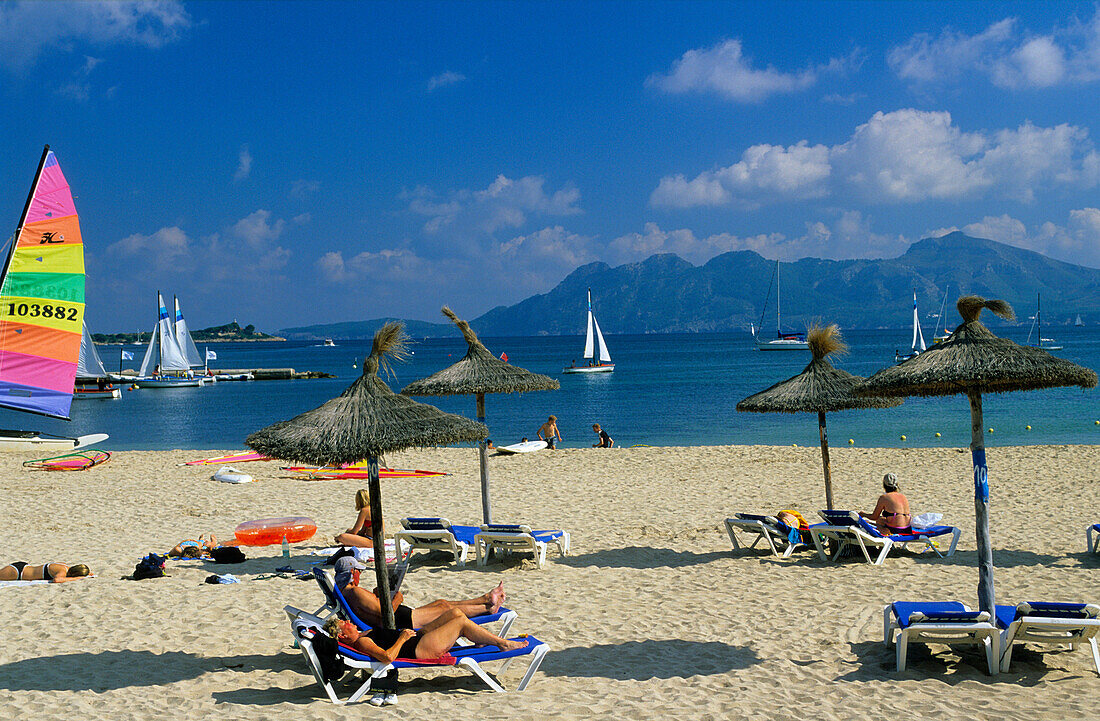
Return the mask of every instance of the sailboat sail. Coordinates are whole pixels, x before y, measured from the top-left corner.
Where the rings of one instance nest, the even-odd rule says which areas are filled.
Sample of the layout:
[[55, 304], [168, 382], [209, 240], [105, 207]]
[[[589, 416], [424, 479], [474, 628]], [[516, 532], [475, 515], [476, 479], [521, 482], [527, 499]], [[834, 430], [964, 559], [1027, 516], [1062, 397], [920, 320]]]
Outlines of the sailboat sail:
[[78, 218], [70, 189], [53, 152], [46, 146], [14, 240], [9, 247], [0, 284], [0, 406], [68, 420], [80, 349], [84, 307], [85, 278], [83, 247]]
[[158, 291], [159, 320], [155, 327], [140, 370], [141, 376], [149, 376], [159, 367], [159, 371], [187, 371], [189, 367], [176, 341], [173, 326], [161, 294]]
[[594, 343], [593, 326], [595, 321], [591, 306], [591, 294], [589, 289], [588, 294], [587, 328], [586, 339], [583, 355], [584, 358], [592, 358], [594, 354]]
[[913, 352], [922, 352], [926, 350], [926, 347], [919, 321], [916, 296], [914, 291], [913, 314], [913, 322], [914, 326], [912, 348]]
[[89, 333], [86, 324], [83, 324], [79, 357], [76, 374], [76, 378], [105, 378], [107, 374]]
[[175, 313], [175, 334], [178, 345], [190, 367], [199, 367], [204, 365], [204, 361], [200, 355], [194, 342], [190, 334], [179, 304], [178, 299], [174, 297]]
[[599, 360], [605, 363], [609, 363], [611, 360], [607, 347], [597, 321], [596, 321], [594, 316], [590, 314], [595, 331], [596, 338], [598, 342], [599, 352]]

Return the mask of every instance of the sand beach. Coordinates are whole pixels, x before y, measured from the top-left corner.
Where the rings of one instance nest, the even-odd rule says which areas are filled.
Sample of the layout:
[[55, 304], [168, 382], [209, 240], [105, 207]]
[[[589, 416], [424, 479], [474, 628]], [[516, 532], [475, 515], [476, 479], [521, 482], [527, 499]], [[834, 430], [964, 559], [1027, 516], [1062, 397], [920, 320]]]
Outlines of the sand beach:
[[[1100, 713], [1100, 683], [1087, 653], [1017, 651], [1011, 672], [990, 678], [977, 650], [914, 647], [907, 672], [895, 673], [893, 650], [882, 645], [882, 605], [894, 600], [958, 600], [977, 603], [970, 455], [957, 449], [833, 449], [833, 483], [837, 507], [870, 510], [886, 470], [897, 473], [916, 513], [933, 510], [964, 531], [953, 559], [899, 553], [878, 567], [852, 561], [826, 565], [809, 552], [782, 561], [760, 551], [734, 553], [721, 524], [736, 511], [770, 512], [793, 507], [814, 518], [824, 503], [818, 447], [723, 446], [560, 450], [491, 459], [494, 518], [571, 531], [573, 554], [561, 559], [552, 549], [544, 570], [520, 559], [460, 570], [436, 557], [414, 563], [403, 588], [410, 603], [475, 596], [504, 581], [509, 606], [520, 614], [512, 633], [532, 633], [552, 648], [525, 693], [495, 694], [462, 670], [403, 673], [397, 707], [335, 706], [322, 696], [290, 638], [283, 605], [314, 609], [322, 602], [316, 584], [287, 578], [257, 578], [283, 563], [278, 546], [244, 549], [250, 560], [238, 566], [172, 560], [166, 579], [122, 580], [146, 552], [165, 552], [181, 539], [212, 532], [227, 541], [241, 520], [301, 514], [317, 521], [318, 535], [293, 548], [293, 565], [307, 568], [310, 549], [325, 546], [353, 521], [356, 480], [305, 481], [287, 476], [275, 462], [241, 464], [258, 481], [235, 486], [210, 480], [214, 467], [176, 465], [224, 451], [117, 452], [108, 464], [83, 473], [22, 470], [19, 456], [5, 454], [0, 504], [6, 523], [1, 562], [87, 562], [97, 577], [73, 583], [0, 588], [0, 716], [19, 719], [84, 718], [141, 719], [222, 717], [244, 719], [503, 718], [842, 719], [879, 715], [888, 708], [910, 717], [979, 719], [1094, 718]], [[1100, 519], [1100, 484], [1094, 483], [1100, 445], [990, 448], [991, 512], [998, 603], [1032, 600], [1100, 601], [1100, 556], [1085, 556], [1083, 528]], [[448, 478], [382, 480], [385, 521], [391, 533], [406, 515], [440, 515], [468, 525], [480, 520], [477, 453], [453, 448], [404, 452], [384, 459], [389, 466], [449, 471]], [[229, 571], [243, 581], [233, 585], [204, 585], [208, 574]], [[523, 671], [517, 663], [500, 677], [506, 688], [514, 687]]]

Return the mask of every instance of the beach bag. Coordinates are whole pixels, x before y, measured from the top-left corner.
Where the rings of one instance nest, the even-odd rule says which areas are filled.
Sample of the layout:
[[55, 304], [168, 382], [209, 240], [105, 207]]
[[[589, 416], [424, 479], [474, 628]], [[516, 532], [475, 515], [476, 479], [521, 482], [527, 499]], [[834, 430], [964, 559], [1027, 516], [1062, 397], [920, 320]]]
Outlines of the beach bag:
[[138, 580], [161, 577], [165, 576], [164, 566], [166, 557], [152, 553], [147, 555], [135, 566], [135, 570], [132, 576], [133, 580]]
[[237, 546], [223, 546], [213, 549], [210, 553], [214, 563], [224, 564], [245, 562], [246, 558], [245, 554]]

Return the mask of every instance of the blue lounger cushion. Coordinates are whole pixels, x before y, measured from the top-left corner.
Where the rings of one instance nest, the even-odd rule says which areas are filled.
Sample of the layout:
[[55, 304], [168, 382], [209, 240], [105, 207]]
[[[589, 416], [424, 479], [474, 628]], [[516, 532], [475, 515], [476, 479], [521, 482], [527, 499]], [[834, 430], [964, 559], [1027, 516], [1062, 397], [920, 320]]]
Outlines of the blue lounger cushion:
[[[510, 640], [528, 640], [528, 646], [508, 651], [502, 651], [498, 647], [490, 645], [482, 646], [454, 646], [446, 652], [457, 661], [464, 658], [469, 658], [480, 663], [485, 661], [502, 660], [528, 654], [535, 647], [543, 642], [532, 636], [515, 638]], [[454, 663], [433, 663], [428, 658], [422, 661], [398, 659], [392, 664], [394, 668], [416, 668], [428, 665], [454, 665]], [[340, 643], [339, 647], [341, 654], [360, 661], [369, 662], [376, 662], [372, 657]]]
[[856, 526], [874, 537], [888, 538], [896, 542], [908, 542], [920, 540], [924, 537], [943, 535], [955, 531], [954, 527], [941, 525], [918, 529], [913, 529], [912, 533], [886, 535], [881, 533], [876, 526], [865, 518], [851, 511], [821, 510], [821, 514], [829, 524], [836, 526]]
[[[519, 524], [486, 524], [484, 530], [493, 533], [518, 533], [522, 532], [522, 526]], [[537, 541], [548, 542], [556, 540], [564, 535], [564, 531], [560, 530], [534, 530], [530, 533]]]
[[964, 605], [960, 602], [894, 602], [891, 606], [892, 611], [898, 621], [898, 626], [904, 629], [915, 623], [972, 623], [983, 620], [988, 620], [989, 616], [983, 612], [977, 611], [967, 611]]
[[1095, 617], [1095, 613], [1091, 611], [1087, 605], [1082, 603], [1027, 602], [1016, 605], [996, 605], [996, 619], [999, 627], [1006, 629], [1014, 622], [1022, 618], [1031, 617], [1070, 619], [1086, 619]]

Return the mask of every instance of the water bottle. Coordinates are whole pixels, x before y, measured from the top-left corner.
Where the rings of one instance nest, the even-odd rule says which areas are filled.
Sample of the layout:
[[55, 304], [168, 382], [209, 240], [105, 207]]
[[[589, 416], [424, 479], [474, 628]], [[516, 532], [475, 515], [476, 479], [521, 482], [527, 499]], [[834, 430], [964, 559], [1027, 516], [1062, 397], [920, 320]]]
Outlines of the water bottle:
[[282, 550], [282, 557], [287, 560], [291, 559], [290, 558], [290, 549], [288, 541], [286, 536], [284, 533], [282, 540], [281, 546]]

